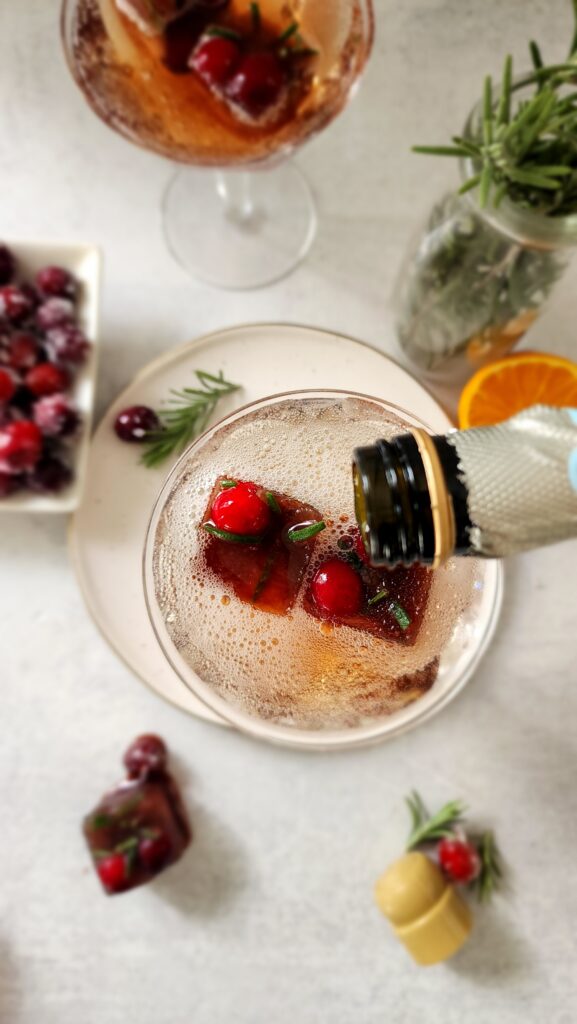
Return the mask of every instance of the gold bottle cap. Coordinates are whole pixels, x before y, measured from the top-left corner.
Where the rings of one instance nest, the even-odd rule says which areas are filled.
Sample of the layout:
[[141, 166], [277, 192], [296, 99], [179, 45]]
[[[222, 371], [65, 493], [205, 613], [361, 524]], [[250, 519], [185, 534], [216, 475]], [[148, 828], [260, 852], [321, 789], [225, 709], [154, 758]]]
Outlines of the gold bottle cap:
[[423, 464], [429, 492], [435, 537], [435, 550], [432, 568], [436, 569], [447, 561], [454, 552], [456, 540], [456, 528], [452, 503], [446, 484], [442, 466], [432, 438], [427, 432], [419, 428], [411, 427], [411, 432], [415, 439]]
[[456, 953], [468, 938], [472, 927], [472, 916], [468, 906], [453, 886], [448, 883], [437, 866], [424, 853], [412, 852], [405, 855], [393, 864], [377, 882], [375, 895], [377, 904], [383, 913], [390, 921], [396, 934], [419, 965], [430, 965], [444, 961]]

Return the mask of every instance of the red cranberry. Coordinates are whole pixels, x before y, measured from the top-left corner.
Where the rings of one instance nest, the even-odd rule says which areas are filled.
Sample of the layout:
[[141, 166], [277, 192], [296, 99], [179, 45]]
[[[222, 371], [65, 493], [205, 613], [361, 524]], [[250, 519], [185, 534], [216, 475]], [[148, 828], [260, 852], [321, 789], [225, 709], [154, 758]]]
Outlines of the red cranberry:
[[39, 271], [36, 276], [36, 284], [41, 294], [46, 297], [59, 297], [72, 299], [76, 298], [77, 284], [73, 276], [66, 269], [56, 266], [47, 266]]
[[223, 86], [231, 77], [240, 58], [240, 50], [238, 45], [234, 40], [218, 36], [212, 36], [201, 40], [190, 60], [189, 65], [199, 76], [204, 82], [211, 86]]
[[232, 533], [248, 535], [258, 535], [268, 528], [271, 518], [271, 511], [265, 500], [259, 496], [256, 486], [250, 483], [239, 483], [234, 487], [221, 491], [216, 498], [211, 509], [211, 517], [215, 525], [221, 530]]
[[121, 854], [112, 854], [101, 859], [97, 865], [97, 871], [104, 888], [110, 893], [119, 893], [124, 889], [128, 881], [125, 859]]
[[451, 881], [466, 884], [477, 878], [481, 868], [481, 861], [477, 850], [474, 845], [466, 841], [454, 838], [445, 838], [439, 843], [438, 850], [439, 865]]
[[54, 456], [45, 455], [38, 463], [27, 479], [29, 488], [38, 493], [56, 494], [68, 487], [72, 481], [73, 475], [69, 467], [60, 459]]
[[84, 334], [77, 326], [71, 323], [66, 323], [49, 331], [46, 337], [47, 347], [50, 355], [54, 360], [77, 365], [84, 363], [88, 356], [91, 346]]
[[327, 617], [335, 616], [339, 617], [355, 615], [361, 610], [363, 599], [363, 589], [362, 582], [357, 572], [350, 564], [337, 559], [331, 559], [321, 564], [314, 577], [311, 584], [312, 594], [319, 612]]
[[8, 473], [19, 473], [33, 470], [39, 460], [42, 449], [42, 433], [36, 424], [27, 420], [22, 420], [10, 423], [0, 430], [0, 471]]
[[4, 317], [12, 323], [20, 323], [28, 317], [33, 310], [33, 303], [27, 293], [21, 288], [15, 285], [6, 285], [0, 288], [0, 316]]
[[153, 838], [149, 837], [145, 838], [140, 841], [138, 849], [139, 857], [144, 867], [151, 872], [157, 872], [161, 870], [166, 863], [171, 853], [171, 845], [167, 836], [163, 834]]
[[19, 286], [22, 292], [29, 300], [31, 306], [31, 310], [35, 310], [41, 301], [40, 296], [35, 287], [29, 283], [24, 283]]
[[25, 371], [36, 365], [42, 357], [42, 351], [39, 343], [36, 337], [32, 334], [28, 332], [15, 332], [7, 342], [6, 351], [6, 361], [10, 367], [18, 371]]
[[257, 116], [265, 111], [277, 102], [286, 83], [286, 77], [284, 69], [279, 59], [273, 52], [264, 50], [256, 52], [248, 53], [243, 59], [227, 89], [227, 94], [231, 100], [237, 104], [252, 116]]
[[14, 396], [16, 389], [16, 385], [13, 378], [9, 372], [0, 369], [0, 403], [5, 403], [10, 401]]
[[22, 478], [17, 475], [8, 473], [0, 472], [0, 499], [6, 498], [17, 491], [22, 487]]
[[46, 437], [69, 437], [75, 434], [80, 424], [80, 417], [76, 409], [66, 395], [59, 393], [41, 398], [34, 406], [33, 414], [34, 420]]
[[13, 255], [6, 245], [0, 244], [0, 285], [8, 284], [13, 279], [15, 268], [15, 260]]
[[47, 331], [65, 324], [69, 324], [74, 320], [75, 312], [73, 304], [69, 299], [58, 297], [51, 297], [44, 301], [38, 308], [36, 312], [36, 322], [38, 327], [43, 331]]
[[66, 390], [70, 384], [70, 375], [64, 368], [48, 362], [34, 367], [27, 373], [24, 379], [25, 386], [37, 397], [41, 397], [51, 395]]
[[124, 755], [123, 762], [130, 778], [138, 778], [151, 772], [163, 771], [166, 767], [168, 754], [164, 741], [159, 737], [153, 734], [146, 734], [137, 738], [130, 746]]
[[146, 440], [146, 436], [161, 429], [159, 419], [153, 410], [145, 406], [135, 406], [123, 410], [117, 417], [115, 423], [115, 430], [118, 437], [125, 442], [134, 443], [140, 443]]
[[354, 545], [354, 549], [356, 553], [363, 563], [370, 566], [370, 560], [361, 535], [362, 534], [358, 533]]

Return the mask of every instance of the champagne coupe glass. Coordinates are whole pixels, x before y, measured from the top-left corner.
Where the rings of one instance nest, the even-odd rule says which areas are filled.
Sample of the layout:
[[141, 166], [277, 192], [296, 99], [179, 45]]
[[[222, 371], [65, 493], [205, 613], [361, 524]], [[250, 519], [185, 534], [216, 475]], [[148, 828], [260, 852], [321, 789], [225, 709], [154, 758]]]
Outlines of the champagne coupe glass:
[[315, 204], [306, 178], [286, 158], [338, 116], [355, 89], [372, 48], [374, 24], [372, 0], [155, 0], [63, 0], [61, 22], [63, 43], [70, 70], [91, 107], [102, 120], [132, 142], [182, 165], [170, 182], [162, 204], [167, 245], [181, 265], [195, 277], [223, 288], [254, 288], [278, 279], [292, 270], [308, 252], [316, 231]]

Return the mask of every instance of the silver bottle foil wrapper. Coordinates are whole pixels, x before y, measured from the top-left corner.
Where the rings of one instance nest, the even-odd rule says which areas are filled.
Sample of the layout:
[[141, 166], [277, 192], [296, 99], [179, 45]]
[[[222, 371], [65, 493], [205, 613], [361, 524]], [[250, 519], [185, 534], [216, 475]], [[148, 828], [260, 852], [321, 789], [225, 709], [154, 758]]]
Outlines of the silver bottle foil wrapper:
[[469, 514], [473, 526], [470, 537], [472, 552], [485, 557], [500, 557], [543, 546], [577, 536], [577, 410], [535, 406], [496, 426], [472, 429], [448, 435], [446, 439], [457, 451], [461, 478], [467, 490]]

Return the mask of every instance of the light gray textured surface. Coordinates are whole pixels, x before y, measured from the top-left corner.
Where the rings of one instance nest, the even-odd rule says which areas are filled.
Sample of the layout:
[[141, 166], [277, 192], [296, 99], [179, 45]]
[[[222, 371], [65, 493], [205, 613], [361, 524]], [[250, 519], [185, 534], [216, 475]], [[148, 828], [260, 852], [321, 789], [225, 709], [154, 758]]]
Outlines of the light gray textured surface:
[[[445, 1024], [572, 1024], [577, 1015], [575, 850], [577, 846], [575, 543], [511, 562], [503, 624], [482, 669], [462, 697], [434, 722], [388, 746], [341, 756], [302, 756], [260, 747], [239, 736], [189, 720], [148, 693], [105, 646], [82, 606], [67, 557], [65, 521], [39, 518], [0, 520], [1, 765], [3, 805], [0, 857], [0, 1020], [5, 1024], [369, 1024], [441, 1021]], [[91, 116], [68, 78], [57, 44], [57, 0], [0, 1], [0, 221], [3, 234], [100, 241], [106, 257], [100, 402], [105, 404], [148, 358], [205, 330], [244, 321], [285, 318], [336, 328], [390, 348], [388, 298], [407, 235], [452, 171], [449, 165], [409, 155], [409, 143], [443, 141], [463, 118], [488, 67], [497, 70], [506, 48], [522, 55], [524, 38], [538, 37], [552, 56], [564, 54], [569, 31], [569, 0], [377, 0], [379, 40], [365, 86], [343, 118], [299, 158], [317, 188], [322, 219], [320, 237], [306, 265], [287, 281], [260, 293], [223, 295], [190, 283], [163, 250], [158, 200], [170, 171], [166, 165], [116, 138]], [[413, 968], [372, 906], [372, 883], [403, 841], [402, 795], [417, 785], [434, 803], [461, 794], [480, 816], [495, 825], [514, 870], [511, 892], [478, 918], [477, 937], [452, 965], [423, 971]], [[198, 836], [188, 858], [153, 887], [112, 902], [103, 898], [91, 873], [78, 831], [79, 818], [114, 777], [123, 746], [139, 729], [163, 732], [177, 753]], [[574, 348], [576, 309], [574, 273], [530, 339], [567, 355]]]

